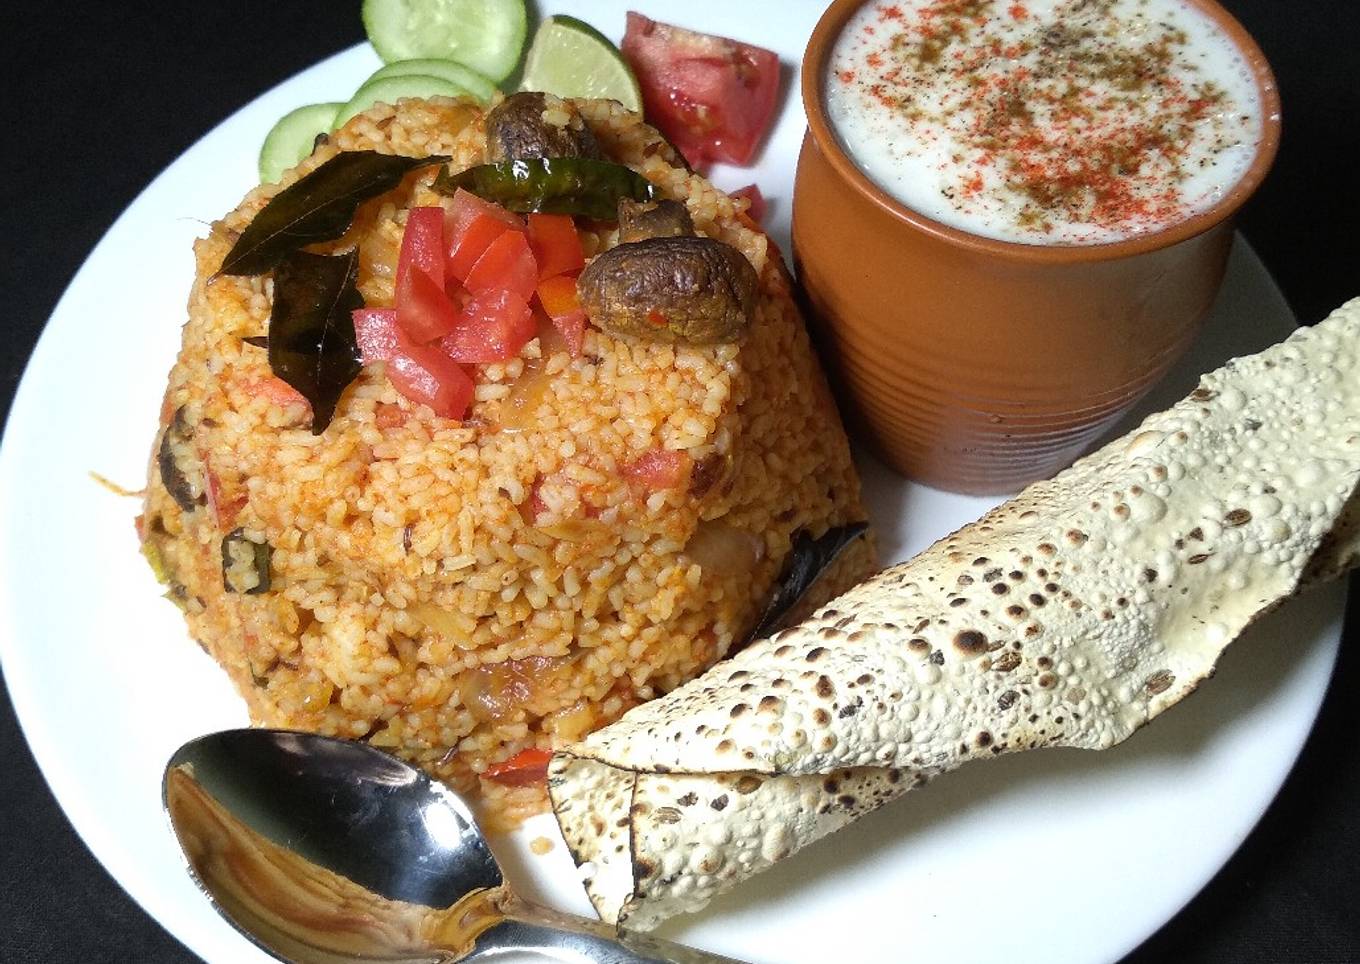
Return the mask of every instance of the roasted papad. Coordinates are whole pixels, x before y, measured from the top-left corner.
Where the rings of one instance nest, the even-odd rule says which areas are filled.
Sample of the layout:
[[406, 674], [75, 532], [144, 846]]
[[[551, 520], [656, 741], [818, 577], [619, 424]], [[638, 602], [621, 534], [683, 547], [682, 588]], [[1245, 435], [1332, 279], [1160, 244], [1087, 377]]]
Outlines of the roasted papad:
[[1049, 481], [1041, 482], [914, 558], [881, 573], [829, 603], [806, 622], [763, 640], [661, 699], [645, 704], [553, 758], [549, 789], [557, 817], [601, 917], [640, 929], [705, 905], [714, 895], [935, 776], [973, 759], [1046, 746], [1109, 748], [1198, 688], [1225, 647], [1256, 619], [1300, 590], [1355, 565], [1360, 534], [1360, 298], [1259, 355], [1234, 360], [1203, 379], [1191, 395]]

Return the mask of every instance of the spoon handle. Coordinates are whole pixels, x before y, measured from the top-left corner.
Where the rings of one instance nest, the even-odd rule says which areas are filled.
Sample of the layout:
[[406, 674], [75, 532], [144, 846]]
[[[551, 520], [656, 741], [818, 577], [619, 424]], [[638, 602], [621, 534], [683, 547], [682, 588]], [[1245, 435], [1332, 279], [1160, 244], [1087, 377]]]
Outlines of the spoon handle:
[[517, 898], [511, 907], [502, 907], [504, 918], [478, 936], [473, 949], [462, 960], [471, 962], [499, 960], [514, 954], [536, 954], [548, 960], [574, 964], [742, 964], [735, 959], [706, 952], [650, 935], [620, 931], [611, 925], [553, 911]]

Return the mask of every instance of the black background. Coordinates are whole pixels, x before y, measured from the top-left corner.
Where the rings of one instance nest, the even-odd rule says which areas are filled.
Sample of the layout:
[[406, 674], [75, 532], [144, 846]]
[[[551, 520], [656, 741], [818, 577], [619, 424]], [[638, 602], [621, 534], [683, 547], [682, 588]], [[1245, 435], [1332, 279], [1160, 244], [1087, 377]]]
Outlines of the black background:
[[[235, 0], [213, 3], [6, 4], [0, 19], [0, 76], [5, 77], [0, 218], [0, 404], [6, 411], [29, 352], [67, 282], [118, 214], [157, 173], [221, 120], [272, 85], [363, 38], [357, 1]], [[1129, 959], [1136, 962], [1335, 962], [1360, 960], [1360, 714], [1352, 697], [1360, 677], [1356, 607], [1350, 608], [1340, 662], [1315, 731], [1287, 784], [1247, 843], [1200, 896]], [[1226, 4], [1260, 42], [1277, 73], [1284, 106], [1284, 139], [1276, 168], [1239, 222], [1303, 323], [1311, 323], [1360, 290], [1360, 90], [1360, 5], [1350, 0], [1227, 0]], [[194, 958], [132, 903], [88, 853], [54, 803], [26, 747], [7, 700], [0, 704], [0, 961], [190, 961]], [[981, 927], [988, 902], [1023, 884], [1023, 873], [983, 884], [976, 896]], [[1050, 894], [1052, 927], [1081, 926], [1064, 920], [1062, 893]], [[1044, 947], [1035, 947], [1029, 959], [1044, 960]]]

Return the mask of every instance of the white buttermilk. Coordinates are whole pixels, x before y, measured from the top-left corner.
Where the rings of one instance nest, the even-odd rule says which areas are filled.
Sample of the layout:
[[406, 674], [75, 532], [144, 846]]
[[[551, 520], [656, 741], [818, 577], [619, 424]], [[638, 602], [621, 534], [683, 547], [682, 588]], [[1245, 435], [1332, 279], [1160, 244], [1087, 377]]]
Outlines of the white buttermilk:
[[875, 0], [851, 17], [833, 49], [825, 87], [828, 116], [847, 153], [869, 178], [906, 206], [947, 225], [981, 236], [1033, 244], [1094, 244], [1111, 242], [1158, 230], [1213, 206], [1249, 169], [1264, 127], [1254, 73], [1238, 49], [1207, 16], [1181, 0]]

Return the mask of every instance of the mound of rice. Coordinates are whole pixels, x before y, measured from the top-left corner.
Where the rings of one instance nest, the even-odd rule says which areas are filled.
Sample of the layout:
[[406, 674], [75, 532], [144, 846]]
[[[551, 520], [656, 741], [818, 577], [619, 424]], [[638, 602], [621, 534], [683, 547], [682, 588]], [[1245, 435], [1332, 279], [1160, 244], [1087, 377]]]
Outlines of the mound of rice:
[[[478, 366], [475, 404], [464, 423], [443, 419], [397, 393], [379, 365], [368, 366], [346, 392], [328, 429], [312, 436], [309, 405], [270, 374], [266, 352], [242, 339], [268, 333], [270, 278], [212, 277], [236, 237], [280, 185], [260, 186], [195, 245], [197, 269], [180, 356], [171, 370], [140, 525], [146, 553], [204, 649], [228, 671], [257, 723], [362, 739], [396, 753], [488, 804], [493, 825], [506, 826], [546, 805], [541, 783], [514, 786], [479, 776], [525, 749], [562, 746], [704, 671], [755, 626], [799, 529], [813, 534], [865, 518], [847, 443], [794, 303], [778, 252], [732, 199], [678, 165], [660, 135], [614, 102], [579, 101], [578, 106], [608, 157], [642, 172], [664, 195], [685, 202], [700, 233], [731, 243], [749, 259], [762, 281], [757, 317], [741, 344], [694, 347], [621, 340], [590, 328], [580, 358], [537, 338], [514, 361]], [[437, 98], [376, 107], [350, 121], [284, 181], [285, 186], [342, 150], [451, 155], [454, 171], [486, 160], [483, 112], [461, 101]], [[439, 204], [430, 167], [411, 175], [397, 189], [364, 205], [347, 236], [317, 251], [360, 250], [359, 288], [370, 307], [392, 304], [394, 269], [408, 206]], [[687, 454], [688, 482], [656, 492], [639, 486], [627, 468], [655, 449]], [[233, 553], [246, 541], [270, 547], [268, 587], [223, 584], [224, 537]], [[846, 589], [873, 568], [872, 545], [859, 539], [819, 582], [816, 603]], [[156, 458], [165, 434], [195, 504], [185, 512], [167, 490]], [[587, 257], [617, 242], [612, 223], [584, 236]]]

